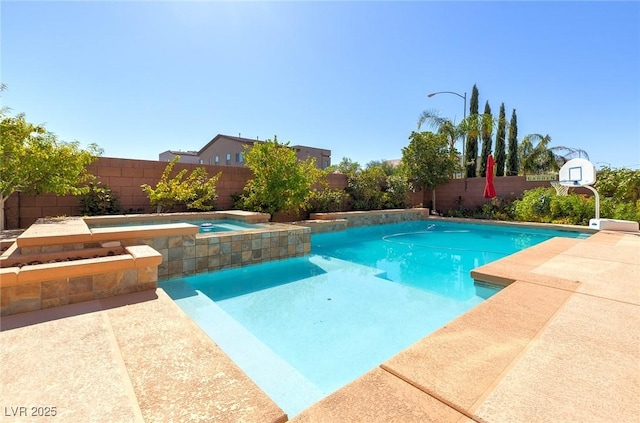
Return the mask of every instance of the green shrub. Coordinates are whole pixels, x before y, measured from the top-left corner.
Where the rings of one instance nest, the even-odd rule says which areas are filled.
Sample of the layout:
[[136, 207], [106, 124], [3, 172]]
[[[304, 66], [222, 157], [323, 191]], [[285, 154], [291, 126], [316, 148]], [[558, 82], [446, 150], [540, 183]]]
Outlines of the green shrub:
[[588, 226], [590, 219], [595, 217], [595, 198], [572, 193], [565, 196], [554, 195], [551, 202], [550, 213], [551, 222], [556, 223]]
[[604, 167], [597, 172], [597, 179], [594, 187], [600, 195], [601, 199], [601, 217], [640, 222], [640, 170], [635, 170], [623, 168], [619, 169], [613, 169], [608, 167]]
[[600, 207], [601, 217], [606, 217], [616, 219], [640, 222], [640, 199], [634, 203], [630, 202], [616, 202], [613, 198], [601, 198], [601, 202]]
[[123, 211], [121, 207], [118, 195], [112, 191], [110, 187], [99, 182], [91, 181], [88, 185], [88, 191], [80, 196], [79, 199], [81, 207], [81, 213], [88, 216], [107, 215], [121, 214]]
[[378, 210], [382, 208], [382, 185], [386, 177], [380, 168], [374, 167], [365, 169], [348, 176], [348, 184], [345, 190], [349, 195], [350, 199], [349, 203], [352, 210]]
[[235, 193], [230, 194], [231, 205], [231, 209], [241, 210], [245, 209], [244, 201], [243, 198], [242, 193], [235, 192]]
[[397, 175], [391, 175], [386, 177], [386, 183], [384, 187], [386, 195], [383, 202], [385, 209], [405, 208], [411, 206], [411, 203], [409, 195], [411, 191], [412, 187], [408, 180], [404, 177]]
[[[556, 194], [554, 189], [541, 187], [525, 191], [521, 200], [515, 201], [515, 220], [521, 221], [540, 222], [562, 224], [582, 225], [587, 226], [590, 219], [595, 218], [595, 197], [570, 192], [567, 196], [560, 196]], [[620, 201], [613, 197], [600, 197], [600, 217], [634, 221], [640, 222], [640, 201], [632, 202]]]
[[313, 190], [309, 198], [310, 210], [312, 212], [324, 213], [345, 211], [347, 202], [349, 197], [344, 190], [338, 189], [326, 189], [324, 190]]
[[489, 202], [481, 206], [476, 214], [479, 214], [478, 218], [505, 221], [509, 221], [514, 219], [513, 202], [514, 201], [512, 197], [495, 197]]
[[470, 218], [506, 221], [510, 221], [514, 220], [514, 196], [508, 196], [506, 197], [496, 197], [492, 199], [487, 203], [475, 208], [468, 208], [463, 206], [462, 198], [458, 198], [458, 209], [449, 210], [444, 214], [449, 217]]
[[170, 178], [174, 165], [179, 161], [179, 156], [176, 156], [165, 168], [160, 180], [154, 189], [147, 184], [141, 185], [142, 190], [146, 193], [152, 206], [155, 207], [158, 213], [171, 211], [178, 206], [184, 206], [190, 210], [202, 211], [211, 210], [214, 206], [214, 202], [217, 198], [216, 185], [221, 173], [220, 172], [211, 178], [203, 167], [196, 168], [187, 176], [187, 169], [184, 169], [177, 173], [174, 177]]
[[348, 175], [348, 185], [345, 189], [349, 196], [349, 205], [352, 210], [374, 210], [400, 208], [405, 208], [410, 206], [410, 202], [409, 193], [412, 187], [406, 177], [398, 175], [386, 175], [382, 167], [378, 166], [374, 166]]
[[515, 220], [520, 221], [536, 222], [547, 223], [551, 223], [551, 203], [552, 199], [556, 194], [553, 188], [539, 187], [535, 189], [524, 191], [522, 199], [514, 201], [514, 216]]
[[608, 167], [604, 167], [597, 172], [597, 178], [594, 187], [598, 192], [601, 197], [610, 197], [619, 202], [629, 203], [633, 204], [640, 200], [640, 170], [635, 170], [623, 168], [621, 169], [613, 169]]
[[303, 161], [297, 159], [295, 150], [289, 147], [289, 143], [280, 144], [275, 136], [273, 140], [268, 139], [264, 142], [255, 144], [245, 152], [245, 164], [253, 173], [253, 178], [248, 181], [242, 195], [242, 205], [244, 209], [254, 211], [268, 213], [272, 215], [277, 212], [298, 212], [308, 207], [309, 195], [312, 186], [324, 176], [324, 172], [316, 167], [314, 158], [309, 158]]

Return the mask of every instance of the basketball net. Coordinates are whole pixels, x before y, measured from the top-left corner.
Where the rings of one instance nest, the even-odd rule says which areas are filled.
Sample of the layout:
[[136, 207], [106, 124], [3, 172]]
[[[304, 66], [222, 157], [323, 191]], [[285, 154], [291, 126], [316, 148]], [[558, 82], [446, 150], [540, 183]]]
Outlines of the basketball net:
[[555, 189], [558, 196], [566, 196], [570, 187], [569, 186], [565, 186], [561, 184], [557, 181], [550, 181], [550, 183], [554, 189]]

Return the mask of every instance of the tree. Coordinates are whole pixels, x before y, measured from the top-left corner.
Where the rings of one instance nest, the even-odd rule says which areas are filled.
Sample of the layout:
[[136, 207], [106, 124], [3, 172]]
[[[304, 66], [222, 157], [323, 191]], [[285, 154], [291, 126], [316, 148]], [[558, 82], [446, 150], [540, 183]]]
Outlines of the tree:
[[524, 174], [539, 173], [554, 171], [558, 171], [562, 165], [572, 158], [584, 156], [587, 159], [589, 159], [587, 152], [581, 149], [571, 147], [561, 146], [550, 147], [551, 138], [549, 135], [543, 136], [539, 134], [530, 134], [524, 137], [519, 147], [519, 157], [521, 169]]
[[[467, 139], [467, 145], [465, 155], [466, 177], [476, 177], [476, 162], [478, 154], [478, 137], [477, 133], [473, 132], [468, 134]], [[479, 112], [478, 98], [479, 94], [476, 86], [474, 83], [470, 100], [470, 111], [469, 116], [472, 120], [474, 116], [478, 116]]]
[[505, 171], [506, 153], [506, 147], [505, 143], [506, 133], [506, 120], [504, 103], [502, 103], [500, 108], [498, 120], [498, 126], [496, 136], [495, 156], [495, 160], [496, 176], [504, 176]]
[[42, 126], [27, 122], [23, 113], [14, 117], [4, 115], [7, 109], [1, 109], [0, 116], [0, 230], [5, 228], [4, 206], [7, 199], [15, 192], [21, 192], [25, 194], [35, 194], [50, 193], [58, 195], [77, 195], [86, 192], [88, 188], [82, 185], [91, 178], [86, 167], [95, 160], [102, 152], [96, 144], [90, 144], [86, 150], [81, 148], [79, 142], [63, 142], [58, 140], [56, 135], [48, 131]]
[[458, 155], [458, 152], [455, 147], [455, 143], [458, 139], [463, 138], [465, 134], [463, 122], [457, 125], [447, 118], [440, 117], [436, 111], [431, 110], [423, 111], [419, 117], [417, 125], [419, 131], [424, 123], [428, 124], [440, 134], [445, 134], [449, 141], [449, 157], [455, 160]]
[[493, 120], [490, 106], [488, 100], [485, 105], [481, 126], [482, 146], [482, 150], [480, 166], [480, 176], [485, 178], [486, 174], [487, 162], [489, 154], [491, 154], [492, 148], [492, 127], [488, 124]]
[[550, 147], [553, 153], [556, 161], [559, 167], [563, 165], [568, 161], [574, 158], [581, 158], [584, 156], [589, 161], [589, 155], [585, 150], [577, 148], [562, 146], [557, 146], [555, 147]]
[[507, 176], [517, 176], [519, 171], [518, 154], [517, 126], [516, 109], [513, 109], [512, 116], [510, 121], [509, 130], [508, 145], [507, 168]]
[[350, 175], [358, 172], [361, 168], [360, 163], [354, 162], [350, 159], [346, 157], [343, 157], [339, 164], [331, 166], [325, 170], [332, 172], [338, 172], [345, 175]]
[[316, 167], [314, 158], [309, 158], [303, 161], [298, 160], [294, 149], [288, 147], [289, 143], [280, 144], [275, 136], [273, 141], [269, 139], [261, 143], [254, 143], [245, 153], [245, 164], [253, 173], [253, 178], [249, 180], [242, 194], [243, 205], [254, 211], [266, 212], [272, 215], [279, 211], [297, 212], [307, 206], [312, 186], [326, 173]]
[[415, 189], [419, 189], [432, 190], [433, 201], [432, 208], [436, 209], [435, 198], [435, 188], [440, 185], [448, 181], [450, 176], [456, 167], [456, 160], [451, 158], [448, 152], [449, 148], [446, 134], [436, 134], [429, 132], [412, 132], [409, 138], [410, 142], [408, 146], [402, 149], [402, 161], [407, 177]]
[[551, 140], [549, 135], [543, 136], [539, 134], [530, 134], [524, 137], [518, 148], [519, 162], [523, 174], [538, 174], [549, 171], [555, 171], [560, 170], [558, 166], [553, 153], [548, 147]]
[[160, 180], [154, 189], [147, 184], [141, 185], [142, 190], [146, 193], [152, 206], [156, 208], [156, 213], [167, 212], [174, 210], [176, 206], [183, 205], [192, 210], [204, 211], [213, 209], [213, 203], [217, 197], [216, 186], [218, 180], [222, 172], [220, 172], [211, 178], [203, 167], [199, 167], [193, 170], [189, 176], [185, 178], [189, 170], [184, 169], [177, 173], [174, 177], [170, 178], [172, 172], [175, 165], [179, 160], [181, 156], [175, 156], [172, 160], [165, 168]]
[[366, 169], [374, 168], [378, 168], [387, 176], [397, 175], [400, 171], [400, 167], [395, 165], [391, 162], [383, 159], [384, 160], [372, 160], [365, 165]]

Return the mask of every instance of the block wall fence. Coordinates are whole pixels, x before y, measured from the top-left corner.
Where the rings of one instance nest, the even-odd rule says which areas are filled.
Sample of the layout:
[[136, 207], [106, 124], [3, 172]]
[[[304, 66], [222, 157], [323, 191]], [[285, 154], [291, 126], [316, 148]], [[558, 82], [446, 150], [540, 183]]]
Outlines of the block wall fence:
[[[156, 186], [168, 162], [102, 157], [88, 167], [88, 171], [97, 177], [100, 182], [110, 187], [119, 197], [122, 208], [128, 213], [154, 213], [147, 197], [140, 187], [143, 183]], [[27, 228], [40, 217], [77, 216], [82, 213], [78, 198], [73, 196], [59, 196], [48, 194], [33, 196], [16, 193], [9, 197], [5, 205], [6, 229]], [[458, 207], [457, 198], [462, 197], [464, 207], [471, 208], [483, 204], [489, 201], [482, 197], [485, 182], [483, 177], [464, 180], [460, 179], [454, 180], [436, 189], [436, 205], [438, 210], [444, 211]], [[223, 172], [217, 184], [218, 198], [215, 205], [220, 209], [229, 209], [232, 203], [231, 195], [242, 191], [246, 183], [253, 175], [248, 168], [239, 167], [176, 163], [174, 172], [184, 169], [192, 170], [198, 167], [204, 167], [210, 175]], [[549, 182], [527, 182], [524, 176], [496, 177], [494, 183], [498, 196], [519, 195], [525, 190], [540, 186], [549, 186]], [[431, 192], [424, 193], [420, 191], [411, 195], [411, 204], [429, 207], [431, 200]], [[338, 174], [331, 174], [328, 181], [330, 188], [343, 188], [347, 186], [346, 176]]]
[[[485, 178], [481, 177], [476, 178], [458, 179], [450, 180], [448, 183], [436, 188], [436, 209], [439, 211], [446, 211], [454, 209], [458, 209], [460, 205], [468, 209], [476, 208], [491, 201], [483, 197], [485, 182]], [[494, 178], [494, 185], [498, 197], [504, 198], [515, 197], [519, 197], [524, 191], [539, 187], [550, 187], [550, 181], [527, 181], [525, 176], [504, 176]], [[572, 188], [570, 192], [574, 192], [586, 195], [592, 195], [591, 191], [584, 188]], [[424, 200], [425, 207], [429, 207], [432, 198], [431, 193], [425, 193]]]

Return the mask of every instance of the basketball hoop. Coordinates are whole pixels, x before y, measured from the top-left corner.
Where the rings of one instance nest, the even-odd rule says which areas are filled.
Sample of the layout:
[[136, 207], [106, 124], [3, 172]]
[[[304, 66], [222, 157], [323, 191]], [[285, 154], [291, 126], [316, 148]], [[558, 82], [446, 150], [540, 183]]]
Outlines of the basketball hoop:
[[559, 179], [556, 183], [552, 182], [551, 185], [555, 188], [558, 195], [567, 195], [568, 188], [573, 186], [586, 188], [594, 193], [595, 201], [595, 219], [590, 219], [590, 227], [593, 220], [597, 226], [600, 220], [600, 199], [597, 190], [592, 186], [596, 181], [596, 172], [595, 167], [592, 163], [585, 159], [579, 158], [568, 160], [560, 169], [558, 175]]
[[556, 181], [550, 181], [551, 186], [555, 189], [558, 196], [566, 196], [570, 187], [565, 185], [562, 185], [560, 182]]

